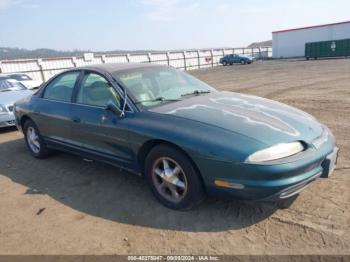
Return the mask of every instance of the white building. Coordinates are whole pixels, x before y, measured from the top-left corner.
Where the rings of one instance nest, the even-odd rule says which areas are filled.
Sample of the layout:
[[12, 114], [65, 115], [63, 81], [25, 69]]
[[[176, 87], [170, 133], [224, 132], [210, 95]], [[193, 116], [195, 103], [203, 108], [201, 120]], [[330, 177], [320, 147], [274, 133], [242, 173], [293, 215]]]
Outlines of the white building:
[[276, 58], [301, 57], [305, 56], [305, 43], [310, 42], [327, 41], [331, 40], [350, 39], [350, 21], [336, 23], [314, 26], [299, 28], [276, 31], [272, 32], [273, 57]]

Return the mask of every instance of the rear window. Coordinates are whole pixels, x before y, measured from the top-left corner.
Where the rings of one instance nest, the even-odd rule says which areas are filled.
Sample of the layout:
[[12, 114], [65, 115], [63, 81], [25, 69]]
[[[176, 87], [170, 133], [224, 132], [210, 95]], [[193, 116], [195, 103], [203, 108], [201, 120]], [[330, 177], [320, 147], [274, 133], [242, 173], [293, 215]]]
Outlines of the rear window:
[[12, 79], [16, 79], [14, 80], [21, 81], [32, 80], [32, 78], [25, 74], [16, 74], [8, 76]]

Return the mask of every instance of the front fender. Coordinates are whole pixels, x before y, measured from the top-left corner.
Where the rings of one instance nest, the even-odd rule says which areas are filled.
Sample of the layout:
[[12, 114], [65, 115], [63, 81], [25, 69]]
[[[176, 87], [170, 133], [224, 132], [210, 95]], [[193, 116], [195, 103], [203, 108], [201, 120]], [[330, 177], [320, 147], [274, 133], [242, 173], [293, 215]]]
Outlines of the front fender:
[[135, 156], [137, 156], [139, 151], [143, 144], [151, 140], [161, 140], [169, 142], [178, 146], [184, 150], [191, 158], [195, 159], [195, 156], [202, 158], [213, 159], [220, 161], [235, 162], [239, 163], [244, 161], [248, 155], [266, 146], [261, 142], [240, 134], [235, 133], [221, 128], [202, 123], [197, 121], [185, 119], [180, 117], [150, 112], [138, 112], [128, 118], [128, 127], [130, 131], [130, 145]]

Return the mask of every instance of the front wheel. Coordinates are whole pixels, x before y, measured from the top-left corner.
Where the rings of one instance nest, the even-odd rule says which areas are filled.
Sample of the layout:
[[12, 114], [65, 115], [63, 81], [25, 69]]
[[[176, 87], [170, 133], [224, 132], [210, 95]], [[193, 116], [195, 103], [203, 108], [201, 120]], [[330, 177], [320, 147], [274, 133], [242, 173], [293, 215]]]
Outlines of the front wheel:
[[223, 66], [227, 66], [227, 62], [225, 61], [223, 61]]
[[246, 61], [242, 59], [240, 62], [241, 65], [245, 65], [246, 63]]
[[190, 209], [201, 202], [204, 198], [205, 195], [202, 183], [191, 161], [180, 151], [172, 147], [165, 145], [159, 145], [152, 149], [148, 155], [145, 162], [145, 175], [154, 195], [162, 204], [171, 209], [182, 210]]
[[24, 125], [23, 132], [24, 130], [25, 141], [30, 154], [36, 158], [44, 158], [48, 156], [49, 152], [49, 151], [46, 146], [46, 144], [41, 135], [37, 127], [33, 121], [31, 120], [27, 120]]

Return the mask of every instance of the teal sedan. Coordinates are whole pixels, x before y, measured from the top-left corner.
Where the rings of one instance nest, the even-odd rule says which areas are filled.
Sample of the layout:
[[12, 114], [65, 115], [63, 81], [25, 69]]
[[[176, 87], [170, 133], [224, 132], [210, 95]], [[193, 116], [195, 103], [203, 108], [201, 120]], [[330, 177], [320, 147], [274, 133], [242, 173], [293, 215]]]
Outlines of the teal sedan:
[[249, 64], [253, 63], [255, 60], [255, 58], [247, 55], [229, 54], [231, 55], [226, 55], [219, 60], [219, 63], [223, 65], [224, 66], [228, 65], [232, 65], [236, 63], [243, 64], [241, 65]]
[[14, 109], [17, 127], [24, 132], [26, 144], [31, 155], [37, 158], [47, 158], [52, 150], [58, 150], [76, 154], [89, 159], [103, 161], [130, 171], [145, 178], [156, 198], [167, 207], [175, 209], [189, 209], [202, 201], [207, 195], [249, 200], [269, 200], [274, 201], [287, 198], [297, 194], [318, 177], [326, 178], [332, 174], [336, 163], [338, 150], [332, 132], [309, 114], [287, 105], [259, 97], [230, 92], [221, 92], [186, 73], [167, 66], [148, 64], [127, 64], [106, 64], [72, 69], [58, 74], [41, 87], [38, 92], [16, 103]]

